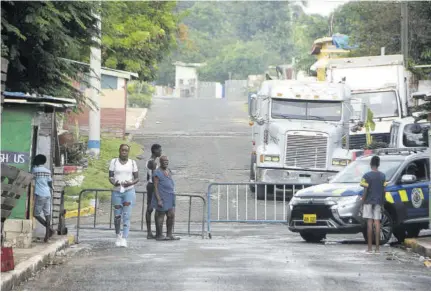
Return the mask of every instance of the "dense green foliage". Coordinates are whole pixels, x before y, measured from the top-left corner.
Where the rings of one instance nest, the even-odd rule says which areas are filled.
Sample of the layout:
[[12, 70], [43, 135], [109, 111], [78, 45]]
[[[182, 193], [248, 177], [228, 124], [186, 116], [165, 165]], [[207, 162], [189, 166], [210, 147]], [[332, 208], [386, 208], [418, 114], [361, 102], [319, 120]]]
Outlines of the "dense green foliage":
[[[401, 16], [400, 4], [396, 2], [358, 1], [349, 2], [341, 6], [328, 17], [305, 14], [298, 2], [277, 1], [217, 2], [197, 2], [179, 2], [176, 9], [181, 12], [188, 11], [182, 22], [188, 27], [188, 39], [180, 43], [171, 56], [165, 59], [160, 68], [158, 84], [173, 84], [174, 70], [172, 65], [173, 61], [194, 62], [204, 62], [208, 64], [200, 70], [200, 79], [206, 81], [215, 81], [224, 82], [229, 76], [229, 71], [233, 79], [245, 79], [250, 74], [261, 74], [266, 70], [268, 65], [289, 64], [295, 56], [297, 69], [306, 70], [316, 61], [315, 57], [310, 55], [312, 44], [315, 39], [337, 33], [349, 34], [352, 43], [359, 47], [352, 51], [352, 56], [379, 55], [381, 47], [386, 47], [386, 54], [397, 54], [401, 52], [400, 38]], [[409, 50], [412, 64], [431, 64], [431, 1], [415, 1], [409, 3]], [[427, 72], [422, 70], [423, 77]]]
[[178, 29], [178, 16], [174, 10], [176, 6], [176, 2], [158, 1], [102, 1], [102, 55], [103, 65], [107, 67], [139, 73], [140, 79], [145, 81], [154, 80], [157, 72], [157, 63], [163, 59], [170, 49], [176, 45], [176, 40]]
[[89, 66], [66, 61], [68, 59], [89, 63], [90, 49], [99, 33], [96, 24], [95, 13], [101, 14], [102, 22], [102, 65], [116, 69], [138, 72], [141, 80], [153, 80], [157, 71], [157, 64], [177, 42], [177, 37], [181, 39], [181, 30], [178, 26], [178, 18], [180, 14], [175, 13], [176, 2], [154, 1], [102, 1], [102, 5], [97, 1], [2, 1], [2, 57], [9, 59], [7, 90], [70, 97], [82, 102], [86, 101], [81, 92], [73, 87], [71, 80], [76, 80], [86, 83], [83, 73], [88, 73]]
[[65, 61], [59, 57], [66, 58], [77, 53], [84, 47], [90, 47], [92, 43], [92, 36], [97, 33], [96, 21], [92, 14], [97, 8], [97, 2], [67, 1], [47, 1], [43, 2], [31, 1], [2, 1], [1, 9], [2, 13], [2, 56], [9, 60], [8, 74], [6, 86], [6, 90], [72, 97], [80, 101], [84, 100], [82, 94], [72, 86], [70, 78], [79, 80], [78, 73], [89, 69]]

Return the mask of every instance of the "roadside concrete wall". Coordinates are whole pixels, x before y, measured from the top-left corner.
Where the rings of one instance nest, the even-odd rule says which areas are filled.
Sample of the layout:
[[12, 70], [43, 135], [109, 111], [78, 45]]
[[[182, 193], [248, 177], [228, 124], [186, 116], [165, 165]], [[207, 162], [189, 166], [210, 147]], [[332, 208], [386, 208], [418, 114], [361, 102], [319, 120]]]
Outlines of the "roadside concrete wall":
[[33, 229], [32, 220], [14, 219], [7, 219], [4, 224], [5, 246], [9, 246], [15, 248], [30, 248], [32, 243], [32, 233]]
[[208, 99], [221, 98], [222, 92], [222, 86], [220, 83], [214, 82], [199, 82], [198, 85], [198, 93], [197, 97], [200, 99]]
[[226, 80], [225, 83], [225, 98], [230, 101], [242, 101], [247, 102], [248, 98], [247, 81], [248, 80]]

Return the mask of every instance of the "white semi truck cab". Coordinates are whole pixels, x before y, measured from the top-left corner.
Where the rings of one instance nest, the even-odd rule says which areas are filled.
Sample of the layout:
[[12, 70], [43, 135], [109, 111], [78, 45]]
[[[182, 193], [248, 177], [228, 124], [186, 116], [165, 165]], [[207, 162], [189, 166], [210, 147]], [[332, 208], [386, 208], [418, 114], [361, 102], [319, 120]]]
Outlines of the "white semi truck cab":
[[[335, 83], [315, 81], [279, 80], [268, 80], [263, 82], [259, 92], [251, 97], [249, 113], [251, 119], [253, 148], [251, 162], [250, 181], [255, 182], [261, 182], [275, 185], [279, 188], [284, 188], [288, 185], [302, 184], [307, 185], [326, 183], [330, 177], [334, 175], [350, 162], [351, 157], [348, 148], [349, 123], [353, 109], [350, 104], [350, 89], [342, 83]], [[265, 185], [256, 185], [257, 197], [264, 197]]]
[[[407, 116], [409, 90], [408, 89], [408, 78], [409, 74], [405, 67], [402, 55], [383, 55], [381, 56], [369, 56], [365, 57], [333, 59], [329, 61], [327, 71], [327, 80], [331, 82], [339, 82], [343, 80], [351, 89], [352, 99], [351, 103], [355, 110], [359, 109], [361, 103], [365, 103], [374, 114], [375, 130], [370, 133], [374, 140], [372, 141], [390, 143], [390, 129], [393, 121]], [[365, 128], [355, 132], [350, 132], [350, 145], [351, 149], [355, 149], [362, 148], [366, 143]]]

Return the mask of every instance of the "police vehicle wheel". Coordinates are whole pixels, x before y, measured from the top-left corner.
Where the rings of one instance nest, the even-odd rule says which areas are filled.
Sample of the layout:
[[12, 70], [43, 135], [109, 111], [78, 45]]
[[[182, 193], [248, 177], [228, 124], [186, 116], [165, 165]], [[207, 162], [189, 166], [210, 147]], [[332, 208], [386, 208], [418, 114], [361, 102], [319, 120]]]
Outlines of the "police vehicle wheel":
[[407, 238], [414, 238], [418, 237], [421, 229], [419, 224], [408, 224], [406, 228], [406, 232]]
[[314, 232], [316, 233], [306, 232], [300, 232], [300, 235], [306, 242], [317, 243], [321, 242], [325, 237], [326, 239], [326, 233]]
[[403, 243], [407, 235], [407, 233], [406, 228], [402, 225], [398, 225], [400, 226], [395, 227], [393, 233], [398, 242], [399, 243]]
[[[388, 211], [384, 210], [381, 221], [380, 243], [382, 245], [386, 244], [390, 239], [392, 235], [394, 230], [393, 227], [393, 220], [391, 216]], [[365, 228], [363, 232], [363, 236], [366, 242], [368, 242], [367, 229], [366, 225]], [[374, 245], [375, 243], [375, 235], [374, 226], [373, 229], [373, 239], [372, 241]]]

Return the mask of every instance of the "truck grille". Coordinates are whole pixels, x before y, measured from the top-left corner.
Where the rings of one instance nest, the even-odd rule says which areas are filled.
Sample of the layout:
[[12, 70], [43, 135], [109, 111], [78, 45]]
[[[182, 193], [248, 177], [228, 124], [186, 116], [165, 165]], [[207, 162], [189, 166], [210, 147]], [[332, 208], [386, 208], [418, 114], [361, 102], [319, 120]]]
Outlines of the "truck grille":
[[[349, 148], [352, 149], [363, 149], [366, 144], [366, 135], [364, 134], [358, 134], [356, 135], [350, 135], [350, 143]], [[390, 139], [390, 133], [378, 133], [376, 134], [371, 134], [374, 143], [375, 142], [381, 142], [388, 143], [389, 145]]]
[[287, 134], [286, 156], [285, 161], [286, 165], [291, 167], [312, 168], [326, 168], [327, 150], [327, 137], [323, 136], [294, 135], [293, 135]]

